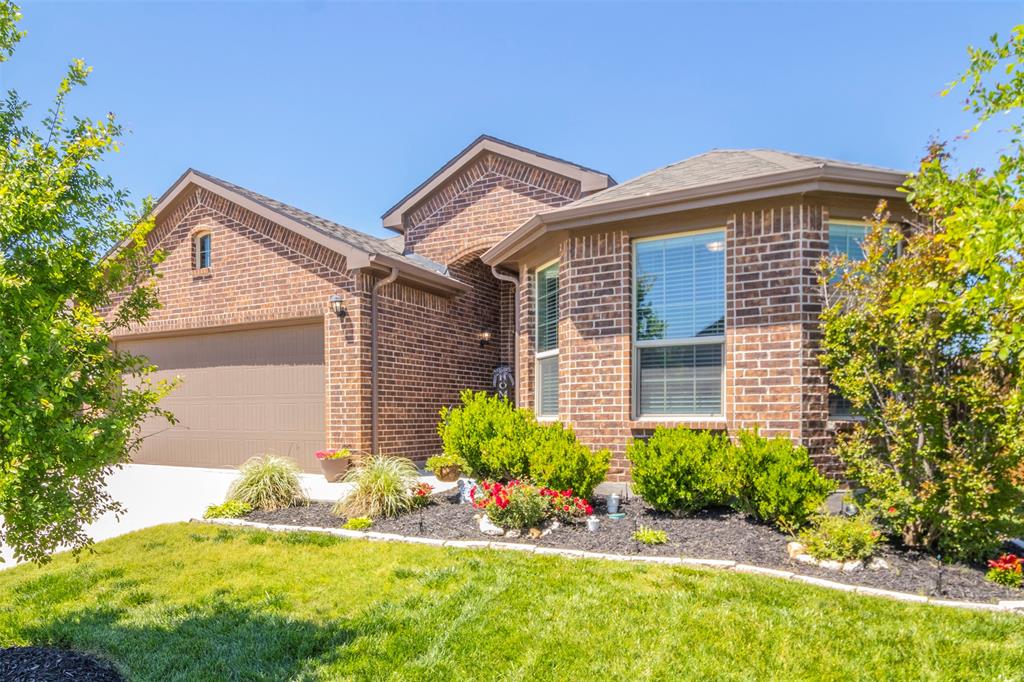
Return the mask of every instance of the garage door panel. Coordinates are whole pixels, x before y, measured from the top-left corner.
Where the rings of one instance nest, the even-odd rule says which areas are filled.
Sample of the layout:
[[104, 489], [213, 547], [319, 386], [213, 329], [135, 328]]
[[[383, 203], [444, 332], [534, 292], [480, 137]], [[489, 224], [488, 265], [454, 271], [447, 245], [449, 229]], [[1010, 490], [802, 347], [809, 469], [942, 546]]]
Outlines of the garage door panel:
[[322, 326], [318, 324], [133, 341], [120, 344], [122, 348], [147, 356], [159, 369], [155, 378], [180, 379], [177, 387], [160, 405], [174, 414], [180, 423], [169, 429], [163, 420], [150, 420], [142, 427], [143, 445], [134, 460], [138, 462], [211, 467], [236, 466], [253, 455], [269, 452], [294, 457], [306, 471], [319, 470], [313, 453], [324, 446], [324, 382]]

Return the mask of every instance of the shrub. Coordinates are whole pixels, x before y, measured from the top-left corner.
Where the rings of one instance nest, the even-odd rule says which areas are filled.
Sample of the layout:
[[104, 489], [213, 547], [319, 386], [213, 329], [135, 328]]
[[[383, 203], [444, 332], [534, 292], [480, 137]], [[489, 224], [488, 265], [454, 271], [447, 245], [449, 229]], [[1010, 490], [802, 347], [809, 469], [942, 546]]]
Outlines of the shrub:
[[805, 525], [808, 519], [819, 510], [825, 499], [835, 488], [835, 484], [821, 475], [810, 460], [806, 450], [781, 437], [767, 439], [758, 435], [756, 431], [740, 431], [735, 449], [735, 501], [738, 509], [759, 519], [773, 524], [783, 531], [792, 532]]
[[998, 559], [988, 561], [989, 569], [986, 575], [986, 579], [992, 582], [1012, 588], [1021, 588], [1024, 583], [1024, 559], [1013, 554], [1004, 554]]
[[252, 506], [247, 503], [236, 500], [229, 500], [219, 505], [212, 505], [208, 506], [204, 513], [203, 517], [208, 519], [217, 518], [238, 518], [247, 514], [253, 510]]
[[342, 481], [353, 485], [354, 489], [335, 505], [335, 513], [350, 517], [357, 516], [394, 516], [411, 508], [414, 503], [412, 491], [418, 482], [418, 470], [411, 460], [404, 458], [377, 455], [366, 458], [361, 465], [347, 473]]
[[872, 555], [881, 536], [868, 516], [863, 513], [855, 517], [824, 515], [819, 517], [812, 527], [800, 532], [800, 540], [806, 547], [808, 553], [816, 559], [839, 561], [865, 560]]
[[547, 497], [543, 496], [537, 486], [513, 480], [506, 485], [498, 482], [482, 482], [471, 491], [474, 507], [484, 511], [495, 525], [505, 529], [520, 529], [534, 527], [540, 524], [550, 512], [550, 506]]
[[580, 495], [588, 498], [607, 473], [611, 454], [605, 450], [594, 452], [578, 441], [572, 429], [559, 424], [539, 424], [530, 410], [516, 408], [506, 399], [483, 392], [466, 391], [461, 393], [461, 406], [442, 409], [438, 430], [444, 445], [445, 456], [458, 463], [467, 475], [483, 480], [532, 480], [541, 485], [561, 490], [570, 488]]
[[227, 496], [228, 501], [236, 501], [248, 504], [254, 509], [272, 511], [299, 504], [305, 504], [307, 500], [298, 476], [300, 469], [293, 460], [275, 455], [264, 455], [251, 458], [240, 467], [240, 477], [233, 482]]
[[365, 517], [354, 517], [350, 518], [343, 524], [343, 528], [350, 530], [362, 531], [370, 528], [373, 523], [372, 518], [363, 516]]
[[537, 421], [528, 410], [516, 409], [507, 399], [484, 392], [465, 390], [460, 395], [461, 405], [453, 408], [443, 408], [440, 413], [441, 419], [438, 428], [445, 454], [459, 459], [468, 475], [481, 479], [505, 479], [526, 477], [528, 470], [527, 450], [524, 445]]
[[659, 545], [668, 543], [668, 534], [664, 531], [651, 528], [644, 526], [640, 526], [633, 534], [634, 540], [646, 545]]
[[559, 423], [534, 426], [534, 438], [530, 439], [528, 459], [530, 478], [538, 484], [559, 490], [568, 489], [585, 498], [589, 498], [597, 485], [603, 481], [608, 471], [611, 455], [608, 450], [593, 451], [577, 440], [573, 430]]
[[627, 457], [632, 463], [633, 490], [656, 510], [677, 513], [689, 513], [707, 506], [727, 503], [730, 493], [733, 450], [727, 436], [704, 431], [695, 431], [682, 427], [671, 429], [659, 427], [647, 441], [636, 439], [627, 448]]
[[573, 491], [569, 489], [560, 491], [545, 487], [540, 489], [539, 494], [547, 499], [551, 515], [563, 522], [568, 522], [593, 514], [593, 508], [585, 498], [573, 495]]

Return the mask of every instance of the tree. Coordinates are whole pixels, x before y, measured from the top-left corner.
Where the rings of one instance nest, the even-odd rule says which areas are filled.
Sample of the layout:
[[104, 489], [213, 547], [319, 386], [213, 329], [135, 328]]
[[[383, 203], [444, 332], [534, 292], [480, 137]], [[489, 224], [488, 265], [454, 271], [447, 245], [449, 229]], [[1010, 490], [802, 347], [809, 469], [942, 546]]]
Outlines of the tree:
[[[55, 100], [37, 132], [25, 123], [26, 104], [10, 91], [0, 106], [0, 517], [0, 541], [11, 546], [17, 558], [42, 561], [61, 546], [79, 550], [90, 542], [81, 528], [102, 514], [120, 509], [103, 488], [112, 469], [127, 461], [138, 444], [138, 426], [149, 416], [173, 418], [156, 406], [169, 387], [146, 377], [153, 370], [144, 359], [114, 349], [112, 333], [144, 321], [157, 304], [153, 280], [159, 255], [147, 249], [145, 237], [153, 224], [134, 211], [126, 193], [96, 169], [105, 155], [116, 150], [122, 130], [112, 115], [102, 120], [67, 118], [66, 101], [73, 89], [85, 84], [90, 69], [76, 60], [58, 86]], [[7, 0], [0, 0], [0, 62], [9, 59], [23, 34], [18, 30], [19, 8]]]
[[999, 113], [1011, 118], [1007, 151], [999, 157], [991, 174], [978, 169], [955, 173], [948, 144], [935, 141], [904, 187], [913, 216], [894, 222], [881, 205], [864, 244], [865, 259], [856, 263], [839, 256], [825, 263], [820, 277], [826, 296], [822, 361], [833, 382], [864, 419], [838, 440], [836, 453], [848, 466], [850, 475], [867, 488], [867, 503], [904, 542], [958, 558], [979, 559], [996, 549], [1004, 536], [1024, 533], [1024, 194], [1024, 150], [1021, 121], [1024, 102], [1024, 26], [1019, 26], [1006, 42], [993, 35], [988, 49], [969, 49], [970, 63], [964, 74], [944, 92], [966, 85], [965, 109], [977, 115], [977, 124], [965, 136]]

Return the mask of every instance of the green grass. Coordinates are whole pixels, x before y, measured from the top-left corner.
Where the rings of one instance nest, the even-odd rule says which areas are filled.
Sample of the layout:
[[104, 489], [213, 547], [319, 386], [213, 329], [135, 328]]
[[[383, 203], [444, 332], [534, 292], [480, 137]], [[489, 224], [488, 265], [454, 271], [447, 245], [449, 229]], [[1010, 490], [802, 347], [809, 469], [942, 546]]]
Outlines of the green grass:
[[24, 566], [0, 572], [0, 646], [35, 644], [71, 647], [111, 658], [131, 680], [417, 680], [650, 679], [654, 680], [873, 679], [1019, 679], [1024, 666], [1024, 618], [1007, 614], [978, 613], [857, 596], [756, 576], [677, 568], [360, 541], [306, 533], [283, 534], [180, 523], [146, 530], [101, 543], [80, 561], [61, 555], [47, 567]]

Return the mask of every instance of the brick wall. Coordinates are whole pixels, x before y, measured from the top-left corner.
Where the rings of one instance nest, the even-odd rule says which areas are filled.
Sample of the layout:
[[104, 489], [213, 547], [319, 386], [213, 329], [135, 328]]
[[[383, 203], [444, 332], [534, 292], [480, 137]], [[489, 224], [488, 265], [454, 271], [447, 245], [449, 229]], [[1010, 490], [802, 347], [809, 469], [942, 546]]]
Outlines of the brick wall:
[[[439, 452], [440, 442], [436, 432], [440, 407], [456, 404], [461, 389], [490, 390], [493, 370], [501, 360], [501, 346], [496, 339], [500, 320], [500, 284], [474, 253], [449, 265], [450, 275], [473, 286], [468, 293], [449, 299], [426, 293], [400, 283], [387, 284], [379, 290], [379, 385], [380, 451], [385, 454], [395, 454], [422, 460]], [[491, 331], [495, 338], [481, 347], [478, 334], [483, 331]]]
[[[612, 480], [628, 479], [628, 465], [623, 456], [630, 438], [649, 434], [658, 425], [732, 431], [758, 426], [764, 436], [782, 435], [808, 447], [818, 466], [832, 475], [840, 472], [836, 462], [827, 455], [831, 437], [827, 420], [827, 386], [816, 358], [820, 304], [815, 267], [827, 250], [827, 212], [819, 205], [797, 204], [740, 211], [723, 216], [726, 233], [726, 333], [723, 419], [699, 418], [682, 421], [632, 418], [632, 309], [631, 241], [628, 230], [617, 229], [566, 238], [560, 246], [559, 407], [561, 420], [573, 424], [580, 440], [593, 447], [607, 447], [613, 451]], [[521, 271], [520, 405], [533, 406], [534, 340], [533, 269]]]
[[481, 253], [537, 213], [568, 203], [580, 196], [580, 186], [578, 182], [493, 153], [485, 153], [424, 200], [405, 217], [405, 247], [407, 252], [416, 253], [442, 264], [448, 264], [472, 252]]
[[[359, 352], [363, 305], [359, 282], [346, 268], [345, 259], [339, 254], [203, 189], [194, 188], [182, 198], [173, 210], [160, 216], [148, 239], [151, 246], [165, 251], [165, 260], [158, 266], [160, 307], [146, 324], [118, 335], [186, 332], [190, 330], [275, 323], [279, 321], [321, 318], [325, 324], [325, 423], [329, 447], [348, 445], [362, 447], [366, 439], [363, 410], [368, 394], [368, 361]], [[192, 237], [199, 232], [211, 233], [211, 268], [198, 272], [193, 265]], [[328, 299], [336, 293], [342, 296], [349, 315], [341, 321], [330, 310]]]

